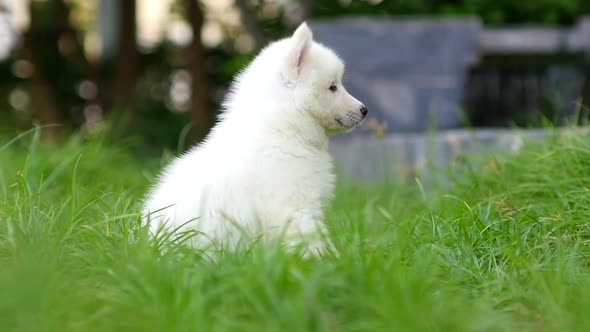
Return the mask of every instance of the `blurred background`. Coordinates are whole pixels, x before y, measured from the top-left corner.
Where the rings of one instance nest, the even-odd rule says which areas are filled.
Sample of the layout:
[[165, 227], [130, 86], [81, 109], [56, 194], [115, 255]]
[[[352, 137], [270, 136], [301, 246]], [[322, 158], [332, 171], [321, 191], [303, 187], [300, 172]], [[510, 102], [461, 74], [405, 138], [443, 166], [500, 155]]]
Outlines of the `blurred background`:
[[337, 159], [348, 165], [350, 173], [372, 176], [377, 171], [358, 164], [362, 153], [383, 154], [383, 150], [403, 151], [386, 161], [388, 172], [396, 160], [404, 160], [403, 172], [410, 172], [426, 162], [424, 133], [433, 128], [444, 134], [436, 140], [447, 144], [436, 148], [443, 159], [460, 150], [472, 138], [459, 130], [467, 127], [489, 142], [514, 147], [514, 139], [505, 140], [507, 132], [490, 128], [558, 126], [586, 119], [586, 101], [590, 96], [590, 20], [585, 15], [590, 13], [590, 0], [541, 0], [520, 2], [509, 0], [123, 0], [0, 0], [0, 136], [9, 138], [35, 126], [44, 126], [43, 137], [46, 141], [60, 141], [73, 134], [82, 136], [107, 135], [113, 139], [132, 138], [143, 147], [154, 151], [189, 146], [203, 138], [214, 121], [220, 104], [232, 77], [269, 41], [286, 36], [303, 20], [310, 23], [317, 39], [338, 51], [347, 63], [345, 82], [351, 92], [365, 102], [371, 115], [362, 128], [348, 137], [337, 139], [333, 149]]

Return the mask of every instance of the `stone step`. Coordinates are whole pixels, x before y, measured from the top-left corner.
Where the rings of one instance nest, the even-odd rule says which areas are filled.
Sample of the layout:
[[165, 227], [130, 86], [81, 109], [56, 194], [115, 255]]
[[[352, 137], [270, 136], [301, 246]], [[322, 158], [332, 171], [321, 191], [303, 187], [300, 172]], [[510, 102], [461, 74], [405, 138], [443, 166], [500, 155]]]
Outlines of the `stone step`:
[[524, 130], [508, 129], [481, 129], [471, 130], [465, 129], [449, 130], [430, 133], [389, 134], [380, 139], [370, 136], [358, 136], [332, 141], [330, 148], [339, 172], [345, 176], [359, 180], [375, 181], [387, 179], [412, 178], [418, 176], [430, 176], [431, 171], [437, 168], [446, 167], [458, 156], [463, 154], [470, 155], [497, 151], [501, 152], [516, 153], [522, 148], [525, 142], [541, 142], [550, 135], [556, 132], [562, 133], [574, 130], [585, 133], [590, 133], [590, 127], [582, 127], [573, 129], [568, 127], [557, 129], [528, 129]]

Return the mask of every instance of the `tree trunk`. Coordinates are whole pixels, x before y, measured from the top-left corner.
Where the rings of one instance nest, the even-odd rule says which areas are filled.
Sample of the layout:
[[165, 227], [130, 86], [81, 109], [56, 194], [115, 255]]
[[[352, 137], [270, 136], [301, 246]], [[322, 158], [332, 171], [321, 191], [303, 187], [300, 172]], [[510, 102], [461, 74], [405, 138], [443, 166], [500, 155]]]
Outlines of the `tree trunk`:
[[35, 16], [34, 3], [32, 0], [29, 5], [29, 11], [31, 14], [31, 23], [29, 29], [24, 35], [24, 46], [23, 44], [25, 58], [32, 63], [34, 69], [32, 75], [30, 85], [30, 91], [33, 103], [34, 113], [42, 125], [46, 126], [42, 131], [42, 136], [44, 140], [54, 141], [59, 139], [62, 135], [63, 129], [63, 116], [57, 103], [55, 96], [55, 91], [49, 83], [45, 73], [43, 61], [35, 50], [38, 44], [42, 42], [41, 31], [38, 31], [35, 22]]
[[135, 100], [135, 93], [138, 71], [138, 50], [136, 40], [136, 0], [119, 0], [119, 7], [120, 32], [118, 44], [118, 52], [116, 62], [116, 66], [114, 100], [114, 106], [116, 110], [122, 112], [123, 127], [126, 127], [134, 122], [136, 117]]
[[[34, 109], [37, 117], [41, 124], [45, 126], [42, 130], [42, 136], [44, 140], [51, 141], [57, 141], [62, 136], [63, 128], [63, 117], [57, 104], [53, 90], [50, 85], [49, 85], [40, 65], [40, 62], [36, 60], [34, 55], [28, 59], [33, 63], [34, 69], [31, 81], [31, 91]], [[27, 47], [27, 53], [32, 53], [31, 48]]]
[[302, 7], [303, 5], [303, 19], [304, 21], [309, 19], [313, 17], [316, 7], [317, 9], [318, 0], [303, 0]]
[[64, 55], [67, 59], [69, 61], [73, 62], [83, 72], [87, 79], [93, 82], [97, 87], [97, 95], [93, 101], [103, 108], [102, 91], [102, 87], [100, 79], [100, 74], [96, 64], [90, 62], [86, 56], [83, 45], [78, 38], [77, 33], [69, 21], [70, 9], [64, 0], [56, 1], [56, 25], [58, 29], [59, 37], [62, 41], [62, 44], [67, 45], [66, 49], [67, 51]]
[[247, 32], [250, 34], [254, 41], [256, 50], [263, 47], [266, 40], [264, 32], [259, 23], [257, 15], [255, 10], [250, 6], [246, 0], [235, 0], [235, 5], [239, 8], [240, 12], [241, 20]]
[[188, 12], [193, 34], [193, 39], [187, 53], [189, 58], [188, 61], [191, 72], [191, 108], [190, 110], [191, 120], [197, 131], [197, 139], [203, 138], [206, 134], [210, 126], [211, 122], [210, 114], [208, 104], [208, 84], [206, 70], [206, 52], [203, 46], [201, 38], [201, 31], [204, 19], [203, 12], [197, 0], [186, 0]]

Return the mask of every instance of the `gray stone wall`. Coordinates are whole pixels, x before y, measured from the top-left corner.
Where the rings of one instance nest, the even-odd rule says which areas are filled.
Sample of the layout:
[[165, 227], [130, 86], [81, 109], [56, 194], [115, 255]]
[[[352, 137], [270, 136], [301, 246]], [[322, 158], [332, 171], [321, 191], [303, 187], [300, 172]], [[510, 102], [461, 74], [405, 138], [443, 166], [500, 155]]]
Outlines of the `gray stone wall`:
[[[486, 55], [520, 55], [575, 54], [586, 53], [590, 60], [590, 18], [585, 18], [571, 28], [522, 27], [498, 28], [484, 28], [478, 18], [417, 18], [397, 19], [373, 18], [345, 18], [327, 21], [310, 22], [317, 40], [335, 49], [347, 64], [345, 82], [350, 92], [366, 104], [372, 117], [377, 119], [379, 123], [386, 124], [388, 132], [415, 132], [434, 127], [440, 129], [457, 128], [463, 124], [461, 114], [468, 71]], [[582, 87], [579, 83], [573, 90], [581, 91]]]
[[[397, 19], [373, 18], [345, 18], [332, 21], [310, 22], [316, 39], [336, 50], [347, 64], [347, 68], [344, 81], [349, 91], [365, 103], [369, 110], [369, 116], [363, 127], [349, 134], [336, 137], [332, 143], [331, 150], [341, 171], [348, 176], [370, 180], [403, 176], [410, 177], [424, 173], [432, 166], [446, 166], [460, 153], [476, 153], [492, 149], [518, 151], [524, 139], [538, 140], [549, 134], [543, 129], [519, 131], [508, 129], [481, 129], [469, 130], [455, 129], [462, 126], [461, 105], [465, 98], [468, 71], [486, 55], [544, 55], [585, 54], [590, 61], [590, 17], [582, 19], [576, 26], [570, 28], [518, 27], [487, 29], [476, 18], [434, 19]], [[568, 93], [562, 94], [558, 104], [569, 108], [574, 107], [573, 99], [582, 88], [583, 73], [575, 73], [574, 78], [567, 81], [575, 83]], [[438, 129], [436, 134], [427, 134], [428, 127]], [[562, 100], [565, 95], [569, 100]]]
[[347, 64], [345, 83], [349, 91], [366, 104], [372, 116], [387, 123], [388, 129], [394, 131], [408, 131], [425, 130], [434, 120], [439, 128], [452, 128], [460, 125], [460, 119], [457, 111], [462, 97], [467, 68], [477, 60], [478, 36], [480, 25], [476, 19], [463, 19], [393, 20], [369, 18], [346, 19], [326, 22], [314, 22], [312, 26], [316, 39], [335, 49]]

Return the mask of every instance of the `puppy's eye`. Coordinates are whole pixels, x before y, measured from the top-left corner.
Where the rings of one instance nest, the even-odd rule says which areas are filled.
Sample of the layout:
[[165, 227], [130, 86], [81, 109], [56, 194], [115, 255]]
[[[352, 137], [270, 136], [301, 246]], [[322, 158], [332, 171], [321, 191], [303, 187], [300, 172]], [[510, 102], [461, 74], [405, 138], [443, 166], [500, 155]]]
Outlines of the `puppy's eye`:
[[337, 85], [333, 83], [332, 83], [329, 88], [330, 91], [332, 92], [336, 92], [337, 90]]

